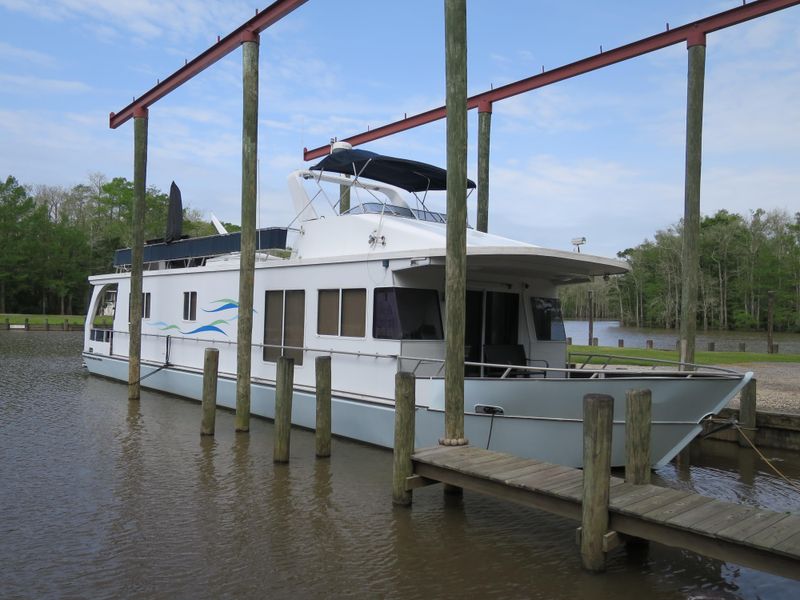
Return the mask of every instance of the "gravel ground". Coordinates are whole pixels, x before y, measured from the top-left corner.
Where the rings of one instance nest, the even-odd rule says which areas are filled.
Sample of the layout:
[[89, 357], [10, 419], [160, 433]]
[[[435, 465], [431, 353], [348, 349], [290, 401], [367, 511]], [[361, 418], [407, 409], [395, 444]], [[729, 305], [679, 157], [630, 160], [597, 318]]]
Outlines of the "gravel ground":
[[[800, 414], [800, 364], [794, 363], [765, 363], [759, 362], [724, 366], [743, 371], [753, 371], [757, 382], [757, 409], [770, 412]], [[738, 396], [729, 405], [733, 408], [738, 408], [739, 404]]]

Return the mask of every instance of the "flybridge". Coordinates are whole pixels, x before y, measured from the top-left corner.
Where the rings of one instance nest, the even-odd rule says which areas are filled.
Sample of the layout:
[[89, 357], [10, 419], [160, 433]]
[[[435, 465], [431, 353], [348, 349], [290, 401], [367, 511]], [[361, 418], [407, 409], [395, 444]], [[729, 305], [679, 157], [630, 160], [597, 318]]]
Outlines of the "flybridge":
[[[185, 239], [168, 243], [161, 241], [154, 243], [149, 243], [144, 246], [144, 264], [151, 263], [181, 261], [172, 267], [196, 266], [196, 260], [240, 251], [241, 241], [241, 232], [227, 234]], [[286, 249], [287, 228], [265, 228], [256, 231], [256, 250], [281, 249]], [[114, 267], [119, 268], [129, 267], [131, 263], [131, 248], [115, 250]]]

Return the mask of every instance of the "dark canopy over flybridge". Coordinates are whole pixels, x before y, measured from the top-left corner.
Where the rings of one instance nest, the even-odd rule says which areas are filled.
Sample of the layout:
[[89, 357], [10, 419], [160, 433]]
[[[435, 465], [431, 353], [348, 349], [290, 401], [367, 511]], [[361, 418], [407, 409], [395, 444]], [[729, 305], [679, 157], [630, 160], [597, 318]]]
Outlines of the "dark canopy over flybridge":
[[[411, 192], [422, 192], [430, 190], [446, 190], [446, 170], [432, 165], [415, 161], [387, 156], [360, 149], [347, 150], [341, 149], [330, 154], [309, 169], [351, 175], [366, 178], [396, 186]], [[467, 179], [467, 188], [476, 188], [475, 182]]]

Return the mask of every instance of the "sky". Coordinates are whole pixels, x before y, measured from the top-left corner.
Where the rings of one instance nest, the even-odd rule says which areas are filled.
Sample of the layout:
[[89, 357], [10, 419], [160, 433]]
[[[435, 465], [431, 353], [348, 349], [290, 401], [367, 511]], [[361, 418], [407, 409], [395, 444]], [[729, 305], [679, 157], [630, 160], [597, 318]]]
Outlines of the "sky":
[[[489, 231], [553, 249], [571, 250], [573, 237], [587, 237], [583, 252], [607, 256], [637, 245], [680, 220], [683, 209], [687, 49], [679, 45], [494, 104], [492, 120]], [[199, 54], [269, 4], [225, 0], [0, 0], [0, 177], [14, 176], [24, 185], [74, 186], [97, 174], [133, 178], [133, 123], [110, 130], [107, 118]], [[294, 217], [285, 182], [290, 171], [305, 167], [303, 147], [312, 148], [445, 104], [443, 0], [311, 0], [261, 34], [259, 117], [259, 226], [286, 226]], [[708, 216], [723, 208], [746, 216], [754, 209], [800, 211], [800, 9], [795, 7], [707, 36], [701, 212]], [[605, 1], [468, 0], [468, 93], [472, 95], [607, 50], [742, 4], [739, 0]], [[241, 178], [242, 60], [239, 49], [150, 107], [147, 183], [167, 192], [172, 179], [181, 187], [184, 205], [229, 222], [240, 222]], [[446, 165], [445, 123], [440, 121], [361, 146], [370, 151]], [[468, 175], [477, 180], [477, 111], [469, 111]], [[470, 222], [475, 223], [476, 194], [468, 198]]]

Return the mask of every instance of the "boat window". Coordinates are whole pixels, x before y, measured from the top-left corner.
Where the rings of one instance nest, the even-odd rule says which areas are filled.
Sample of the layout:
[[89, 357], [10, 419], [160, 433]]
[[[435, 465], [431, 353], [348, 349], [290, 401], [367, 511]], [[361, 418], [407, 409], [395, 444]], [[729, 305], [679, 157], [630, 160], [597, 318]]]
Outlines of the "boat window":
[[553, 298], [531, 297], [531, 302], [536, 339], [540, 341], [566, 341], [565, 329], [561, 313], [560, 302], [557, 298]]
[[352, 337], [365, 337], [366, 301], [366, 289], [344, 289], [342, 292], [341, 303], [342, 307], [341, 316], [341, 335]]
[[321, 335], [338, 335], [350, 337], [365, 337], [366, 305], [366, 289], [346, 289], [336, 290], [319, 290], [318, 305], [317, 333]]
[[485, 318], [485, 330], [484, 345], [490, 345], [518, 344], [519, 318], [519, 295], [515, 293], [486, 291]]
[[183, 320], [188, 321], [196, 321], [197, 298], [197, 294], [196, 290], [191, 292], [184, 292], [183, 297], [184, 297], [183, 306]]
[[[150, 318], [151, 295], [150, 292], [142, 293], [142, 318]], [[130, 293], [128, 296], [128, 322], [130, 322], [130, 309], [131, 311]]]
[[415, 218], [410, 208], [388, 204], [384, 204], [379, 202], [367, 202], [355, 206], [346, 212], [345, 214], [382, 214], [392, 215], [410, 218]]
[[420, 220], [438, 223], [446, 223], [446, 216], [442, 213], [419, 209], [410, 209], [419, 221]]
[[318, 308], [317, 333], [321, 335], [338, 335], [339, 307], [339, 289], [332, 290], [319, 290], [318, 295]]
[[305, 294], [304, 290], [271, 290], [265, 292], [265, 322], [263, 360], [269, 362], [276, 362], [278, 357], [282, 355], [294, 359], [296, 365], [302, 365], [303, 361]]
[[428, 340], [443, 340], [443, 331], [437, 291], [428, 289], [400, 288], [376, 288], [374, 294], [373, 329], [373, 337], [379, 339]]

